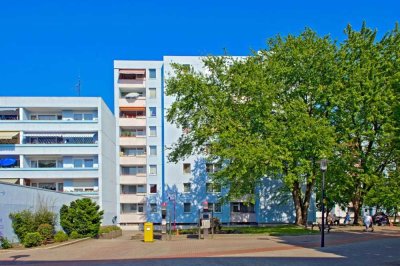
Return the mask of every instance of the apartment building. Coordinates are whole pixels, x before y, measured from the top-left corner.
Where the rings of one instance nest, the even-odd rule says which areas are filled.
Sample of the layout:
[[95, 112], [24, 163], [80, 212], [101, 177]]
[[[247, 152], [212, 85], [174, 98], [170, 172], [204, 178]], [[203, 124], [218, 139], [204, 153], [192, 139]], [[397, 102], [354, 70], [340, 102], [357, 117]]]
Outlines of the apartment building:
[[[168, 150], [178, 139], [181, 135], [183, 130], [166, 121], [166, 114], [174, 99], [165, 95], [164, 91], [166, 80], [174, 74], [172, 64], [176, 63], [190, 66], [196, 70], [202, 72], [206, 71], [201, 57], [195, 56], [166, 56], [160, 61], [114, 61], [114, 76], [115, 114], [117, 118], [117, 154], [119, 186], [120, 201], [119, 206], [119, 223], [124, 228], [137, 228], [139, 224], [149, 220], [159, 224], [161, 220], [160, 213], [161, 204], [166, 204], [168, 211], [168, 220], [176, 224], [197, 224], [199, 211], [206, 202], [210, 211], [224, 223], [265, 223], [294, 222], [294, 215], [293, 206], [289, 204], [284, 206], [274, 199], [272, 190], [281, 185], [277, 182], [265, 179], [262, 186], [256, 191], [257, 199], [254, 205], [247, 205], [240, 199], [224, 204], [219, 203], [220, 196], [228, 190], [213, 184], [210, 174], [218, 170], [220, 166], [206, 161], [202, 157], [192, 156], [178, 163], [172, 163], [167, 160]], [[311, 213], [316, 212], [312, 208]]]
[[117, 215], [117, 203], [115, 147], [115, 118], [101, 98], [69, 97], [0, 97], [0, 181], [79, 195], [89, 196], [99, 203], [104, 212], [103, 224], [112, 224], [113, 217]]

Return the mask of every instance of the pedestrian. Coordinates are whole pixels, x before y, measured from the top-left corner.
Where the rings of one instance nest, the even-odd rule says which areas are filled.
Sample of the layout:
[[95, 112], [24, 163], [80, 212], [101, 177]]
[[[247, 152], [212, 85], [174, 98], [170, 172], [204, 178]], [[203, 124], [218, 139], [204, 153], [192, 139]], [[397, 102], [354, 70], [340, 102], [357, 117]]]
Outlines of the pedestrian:
[[373, 232], [374, 231], [372, 218], [369, 214], [365, 213], [364, 216], [364, 224], [366, 228], [365, 229], [366, 232], [368, 232], [368, 228], [371, 227], [371, 232]]
[[346, 212], [345, 221], [344, 219], [344, 224], [350, 223], [350, 221], [351, 221], [349, 212]]

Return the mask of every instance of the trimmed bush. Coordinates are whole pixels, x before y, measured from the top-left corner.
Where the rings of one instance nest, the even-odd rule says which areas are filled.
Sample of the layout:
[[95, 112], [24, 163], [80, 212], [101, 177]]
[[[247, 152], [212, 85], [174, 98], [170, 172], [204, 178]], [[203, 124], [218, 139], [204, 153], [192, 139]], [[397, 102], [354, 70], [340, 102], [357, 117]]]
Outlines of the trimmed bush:
[[63, 231], [58, 231], [54, 236], [54, 241], [57, 242], [63, 242], [68, 240], [68, 235]]
[[99, 210], [101, 208], [94, 202], [88, 198], [84, 198], [71, 202], [70, 206], [65, 205], [64, 204], [60, 210], [60, 223], [66, 233], [72, 237], [72, 232], [75, 231], [82, 236], [88, 236], [93, 237], [98, 235], [101, 221], [103, 217], [104, 212]]
[[113, 231], [117, 231], [122, 230], [121, 228], [115, 225], [111, 225], [109, 226], [101, 226], [99, 232], [99, 234], [108, 233], [112, 232]]
[[53, 234], [54, 228], [49, 224], [42, 224], [38, 226], [37, 232], [41, 235], [44, 240], [44, 241], [49, 240], [53, 238]]
[[34, 233], [27, 233], [25, 236], [23, 243], [25, 247], [33, 247], [40, 246], [42, 243], [43, 239], [41, 235], [37, 232], [32, 232]]
[[9, 242], [7, 238], [0, 237], [1, 248], [2, 247], [4, 249], [8, 249], [12, 247], [11, 243]]
[[72, 231], [70, 235], [71, 239], [77, 239], [82, 238], [82, 235], [80, 234], [76, 231]]

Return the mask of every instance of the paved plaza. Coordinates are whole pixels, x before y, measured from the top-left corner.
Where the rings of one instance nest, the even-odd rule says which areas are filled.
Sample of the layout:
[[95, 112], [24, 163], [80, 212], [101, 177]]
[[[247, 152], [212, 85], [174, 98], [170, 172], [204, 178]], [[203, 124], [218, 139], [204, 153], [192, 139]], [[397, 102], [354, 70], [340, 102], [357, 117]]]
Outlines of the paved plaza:
[[350, 227], [344, 230], [339, 228], [326, 235], [325, 248], [320, 248], [320, 235], [272, 237], [267, 235], [217, 235], [213, 239], [201, 240], [187, 238], [183, 236], [175, 237], [169, 241], [163, 241], [157, 240], [152, 243], [145, 243], [139, 240], [131, 240], [131, 233], [125, 232], [121, 238], [109, 240], [92, 239], [64, 246], [8, 251], [4, 250], [0, 251], [0, 265], [153, 265], [275, 265], [369, 265], [373, 264], [382, 265], [400, 265], [400, 255], [398, 251], [400, 244], [400, 229], [393, 227], [384, 227], [376, 228], [375, 232], [362, 232], [362, 227]]

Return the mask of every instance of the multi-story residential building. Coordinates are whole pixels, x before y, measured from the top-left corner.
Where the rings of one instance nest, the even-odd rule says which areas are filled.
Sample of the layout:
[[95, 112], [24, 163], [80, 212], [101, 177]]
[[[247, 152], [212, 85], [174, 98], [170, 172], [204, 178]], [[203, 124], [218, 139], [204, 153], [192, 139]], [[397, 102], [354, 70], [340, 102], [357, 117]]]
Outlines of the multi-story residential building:
[[[198, 222], [199, 210], [206, 201], [211, 211], [224, 223], [265, 223], [290, 222], [294, 221], [293, 207], [289, 205], [283, 206], [277, 201], [273, 199], [272, 187], [276, 188], [280, 183], [266, 179], [263, 186], [256, 192], [258, 196], [255, 205], [246, 205], [241, 199], [222, 205], [218, 200], [227, 188], [221, 188], [213, 184], [209, 174], [219, 170], [220, 166], [207, 162], [201, 157], [192, 156], [178, 163], [171, 163], [167, 161], [168, 152], [167, 148], [172, 146], [182, 134], [182, 130], [166, 121], [166, 112], [174, 101], [173, 97], [167, 97], [164, 92], [166, 81], [173, 73], [172, 63], [189, 65], [196, 71], [206, 71], [201, 57], [193, 56], [165, 56], [162, 61], [114, 61], [114, 72], [115, 113], [118, 118], [116, 131], [119, 138], [117, 142], [117, 159], [119, 166], [117, 170], [120, 186], [119, 223], [126, 228], [133, 228], [147, 220], [160, 224], [160, 204], [165, 203], [168, 207], [168, 218], [172, 223], [181, 224], [194, 224]], [[311, 214], [316, 212], [311, 208]], [[310, 220], [315, 215], [310, 215]]]
[[67, 97], [0, 97], [0, 181], [63, 192], [89, 196], [96, 200], [104, 211], [103, 224], [111, 224], [113, 219], [117, 214], [117, 202], [115, 148], [115, 118], [101, 98]]

